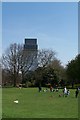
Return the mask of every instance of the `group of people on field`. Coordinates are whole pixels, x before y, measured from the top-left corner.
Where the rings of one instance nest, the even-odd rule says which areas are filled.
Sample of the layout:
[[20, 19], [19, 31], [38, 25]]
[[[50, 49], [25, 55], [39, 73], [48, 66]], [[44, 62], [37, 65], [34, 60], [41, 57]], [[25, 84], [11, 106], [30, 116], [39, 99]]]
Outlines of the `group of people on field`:
[[[53, 88], [50, 84], [50, 92], [54, 92], [54, 91], [58, 92], [60, 90], [58, 88], [54, 89]], [[41, 85], [38, 86], [39, 92], [41, 92], [42, 90], [42, 89]], [[48, 91], [47, 87], [45, 90], [44, 88], [43, 92], [47, 92]]]
[[70, 96], [70, 92], [68, 88], [67, 90], [66, 86], [63, 90], [63, 96], [67, 97], [69, 94]]
[[[64, 95], [66, 96], [70, 94], [70, 91], [66, 89], [66, 86], [63, 91]], [[77, 88], [75, 92], [75, 96], [77, 99], [80, 89], [80, 88]]]
[[[63, 94], [60, 94], [59, 97], [64, 96], [62, 97], [66, 97], [70, 95], [70, 90], [66, 88], [66, 85], [63, 90]], [[80, 88], [77, 88], [75, 92], [75, 96], [77, 99], [80, 89]], [[50, 92], [54, 92], [54, 91], [53, 87], [51, 85], [50, 87]], [[40, 84], [38, 87], [39, 88], [39, 92], [41, 92], [42, 90], [42, 88]], [[58, 87], [55, 91], [58, 92], [59, 91]], [[43, 91], [45, 92], [47, 92], [47, 88]]]

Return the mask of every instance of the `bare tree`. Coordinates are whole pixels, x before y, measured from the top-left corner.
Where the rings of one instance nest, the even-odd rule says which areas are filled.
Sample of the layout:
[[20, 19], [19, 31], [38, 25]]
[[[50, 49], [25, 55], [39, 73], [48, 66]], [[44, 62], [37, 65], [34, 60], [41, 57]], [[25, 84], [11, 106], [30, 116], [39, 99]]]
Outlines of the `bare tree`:
[[20, 65], [19, 66], [20, 58], [20, 53], [22, 46], [18, 44], [18, 46], [15, 42], [14, 44], [11, 44], [9, 48], [6, 50], [5, 54], [3, 54], [2, 59], [2, 64], [3, 68], [4, 68], [12, 75], [12, 79], [14, 82], [13, 81], [15, 87], [16, 85], [16, 81], [17, 83], [19, 73]]
[[51, 61], [55, 60], [56, 56], [55, 58], [56, 52], [55, 51], [47, 49], [41, 49], [43, 50], [39, 50], [38, 53], [37, 60], [38, 58], [37, 62], [38, 60], [38, 66], [40, 67], [44, 67], [48, 66], [51, 62]]
[[[34, 71], [36, 69], [37, 65], [37, 58], [35, 53], [34, 52], [30, 52], [30, 53], [26, 51], [26, 54], [24, 50], [23, 49], [22, 54], [20, 65], [20, 69], [22, 76], [22, 80], [23, 82], [26, 78], [26, 74], [27, 75], [29, 71]], [[27, 53], [28, 53], [28, 54], [27, 55]]]
[[[18, 83], [23, 81], [25, 79], [26, 75], [28, 72], [28, 71], [33, 70], [34, 67], [35, 69], [36, 58], [36, 54], [33, 53], [35, 52], [28, 53], [28, 51], [25, 52], [24, 49], [23, 45], [18, 44], [14, 43], [15, 44], [11, 44], [9, 48], [6, 50], [5, 54], [3, 54], [2, 59], [2, 67], [7, 70], [10, 74], [13, 82], [14, 83], [14, 87], [15, 87], [17, 83], [18, 81]], [[21, 79], [20, 77], [21, 75]]]
[[38, 83], [41, 84], [41, 80], [42, 81], [44, 76], [43, 76], [45, 72], [45, 71], [48, 67], [51, 62], [56, 59], [56, 52], [52, 50], [48, 49], [42, 49], [38, 51], [37, 57], [37, 61], [38, 65], [36, 70], [35, 73], [35, 78]]

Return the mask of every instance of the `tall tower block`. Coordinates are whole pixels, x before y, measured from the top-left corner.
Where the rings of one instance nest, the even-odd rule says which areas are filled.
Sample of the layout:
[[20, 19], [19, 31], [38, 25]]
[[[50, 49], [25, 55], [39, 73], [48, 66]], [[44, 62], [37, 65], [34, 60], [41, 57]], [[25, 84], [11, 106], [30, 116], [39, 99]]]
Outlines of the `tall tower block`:
[[33, 60], [34, 62], [32, 67], [31, 70], [35, 70], [37, 67], [37, 56], [38, 50], [37, 39], [31, 38], [27, 38], [29, 39], [25, 39], [24, 50], [24, 56], [28, 58], [28, 60], [31, 60], [29, 61]]
[[32, 39], [28, 38], [30, 39], [25, 39], [24, 50], [26, 50], [32, 52], [37, 51], [38, 50], [37, 39], [34, 39], [30, 38]]

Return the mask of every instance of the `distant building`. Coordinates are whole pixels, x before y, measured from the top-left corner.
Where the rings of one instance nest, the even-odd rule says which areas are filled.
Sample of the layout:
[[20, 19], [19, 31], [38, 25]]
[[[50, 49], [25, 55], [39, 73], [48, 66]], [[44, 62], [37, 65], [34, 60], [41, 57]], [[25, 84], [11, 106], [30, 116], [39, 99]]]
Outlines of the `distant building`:
[[35, 51], [36, 52], [38, 50], [37, 39], [31, 39], [33, 38], [29, 39], [25, 39], [24, 50], [26, 50], [30, 52], [34, 52]]
[[29, 39], [25, 39], [24, 50], [24, 56], [28, 58], [28, 62], [29, 61], [33, 60], [34, 62], [31, 69], [32, 70], [36, 69], [37, 65], [37, 54], [38, 50], [37, 39], [31, 38], [27, 38]]

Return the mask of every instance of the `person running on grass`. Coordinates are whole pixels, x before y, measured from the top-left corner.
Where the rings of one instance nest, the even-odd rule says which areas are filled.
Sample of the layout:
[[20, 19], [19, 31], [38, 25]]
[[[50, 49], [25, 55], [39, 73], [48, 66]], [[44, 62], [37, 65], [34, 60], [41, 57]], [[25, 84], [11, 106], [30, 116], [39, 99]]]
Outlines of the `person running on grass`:
[[65, 95], [66, 98], [67, 96], [67, 89], [65, 85], [63, 96]]
[[75, 96], [77, 99], [79, 92], [78, 87], [75, 92]]

